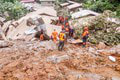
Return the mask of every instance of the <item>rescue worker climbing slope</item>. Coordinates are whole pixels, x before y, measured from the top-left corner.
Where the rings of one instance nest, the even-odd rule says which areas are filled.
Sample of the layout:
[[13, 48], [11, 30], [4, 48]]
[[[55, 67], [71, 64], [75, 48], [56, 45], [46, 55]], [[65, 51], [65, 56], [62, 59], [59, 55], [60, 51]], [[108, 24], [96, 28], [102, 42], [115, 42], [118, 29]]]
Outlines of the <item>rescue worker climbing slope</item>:
[[88, 37], [89, 34], [88, 27], [84, 27], [84, 30], [82, 36], [83, 43], [83, 47], [87, 46], [86, 45], [86, 44]]
[[64, 31], [61, 31], [59, 35], [59, 41], [58, 50], [61, 51], [62, 51], [62, 50], [64, 46], [65, 39], [66, 37]]
[[56, 43], [58, 34], [58, 33], [54, 28], [54, 32], [52, 32], [52, 38], [55, 43]]

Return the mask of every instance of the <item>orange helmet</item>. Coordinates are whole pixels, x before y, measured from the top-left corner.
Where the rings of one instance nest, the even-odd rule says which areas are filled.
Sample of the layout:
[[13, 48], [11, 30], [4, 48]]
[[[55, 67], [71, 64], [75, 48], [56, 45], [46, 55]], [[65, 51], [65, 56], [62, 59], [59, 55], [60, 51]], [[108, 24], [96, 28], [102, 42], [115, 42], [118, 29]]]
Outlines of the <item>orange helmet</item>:
[[84, 30], [88, 30], [88, 27], [84, 27]]
[[68, 21], [65, 25], [68, 26], [69, 26], [69, 25]]

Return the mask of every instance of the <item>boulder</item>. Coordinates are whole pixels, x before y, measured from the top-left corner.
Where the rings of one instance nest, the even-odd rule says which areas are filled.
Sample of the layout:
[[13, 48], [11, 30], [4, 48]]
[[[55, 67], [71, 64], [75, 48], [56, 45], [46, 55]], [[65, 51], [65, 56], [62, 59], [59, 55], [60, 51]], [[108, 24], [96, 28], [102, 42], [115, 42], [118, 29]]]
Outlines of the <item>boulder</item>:
[[100, 41], [97, 47], [99, 49], [105, 49], [106, 47], [105, 43], [101, 42]]
[[116, 30], [119, 34], [120, 32], [120, 27], [116, 28]]
[[120, 77], [112, 77], [112, 80], [120, 80]]
[[4, 74], [0, 72], [0, 80], [4, 80]]
[[12, 42], [4, 41], [0, 41], [0, 48], [3, 48], [8, 47], [13, 45], [13, 43]]
[[67, 78], [67, 80], [77, 80], [77, 78], [73, 75], [68, 75]]

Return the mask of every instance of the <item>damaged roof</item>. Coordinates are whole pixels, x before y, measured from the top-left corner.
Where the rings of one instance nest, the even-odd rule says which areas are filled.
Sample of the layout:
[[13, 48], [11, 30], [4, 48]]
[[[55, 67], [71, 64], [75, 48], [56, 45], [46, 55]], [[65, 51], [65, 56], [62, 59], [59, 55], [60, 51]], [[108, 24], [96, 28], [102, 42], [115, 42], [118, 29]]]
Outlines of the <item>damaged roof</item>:
[[61, 4], [59, 5], [63, 7], [70, 5], [71, 3], [66, 2]]
[[36, 0], [21, 0], [21, 2], [27, 3], [28, 2], [34, 2]]
[[77, 3], [73, 3], [75, 4], [72, 4], [66, 7], [69, 9], [70, 10], [82, 7], [82, 4]]
[[72, 18], [77, 18], [86, 16], [90, 15], [97, 16], [100, 14], [90, 10], [81, 10], [81, 11], [73, 13], [72, 16]]

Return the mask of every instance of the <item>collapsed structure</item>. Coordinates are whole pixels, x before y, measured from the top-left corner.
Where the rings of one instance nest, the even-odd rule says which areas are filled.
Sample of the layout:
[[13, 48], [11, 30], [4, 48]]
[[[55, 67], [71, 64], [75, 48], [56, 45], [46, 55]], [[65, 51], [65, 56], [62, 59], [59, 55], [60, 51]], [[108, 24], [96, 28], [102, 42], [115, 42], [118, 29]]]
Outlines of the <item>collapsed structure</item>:
[[[86, 48], [81, 48], [81, 46], [70, 44], [65, 44], [65, 48], [64, 51], [57, 51], [57, 48], [56, 43], [55, 45], [53, 41], [43, 41], [35, 40], [35, 34], [43, 29], [48, 36], [50, 37], [55, 28], [58, 33], [61, 31], [61, 27], [57, 25], [51, 24], [52, 19], [54, 21], [58, 20], [57, 14], [53, 7], [42, 7], [40, 6], [35, 9], [36, 11], [30, 13], [16, 21], [8, 21], [4, 23], [0, 22], [1, 27], [0, 28], [1, 32], [3, 32], [6, 39], [10, 40], [12, 40], [8, 42], [4, 41], [0, 41], [0, 80], [120, 80], [120, 49], [120, 45], [111, 47], [104, 44], [104, 42], [100, 42], [98, 46], [93, 46], [93, 44], [89, 43], [88, 44]], [[118, 19], [118, 21], [114, 18], [107, 17], [107, 18], [101, 14], [88, 10], [79, 10], [81, 11], [76, 11], [72, 13], [72, 17], [69, 22], [71, 26], [75, 28], [76, 34], [80, 38], [81, 38], [82, 28], [87, 25], [90, 29], [90, 37], [94, 43], [94, 39], [101, 39], [105, 41], [109, 41], [111, 37], [117, 34], [118, 39], [114, 38], [113, 37], [111, 42], [109, 43], [117, 42], [120, 37], [120, 29], [119, 25], [115, 26], [117, 25], [115, 24], [120, 24]], [[71, 4], [76, 4], [76, 3], [72, 1], [68, 1], [67, 3], [63, 4], [60, 5], [64, 7], [65, 7]], [[108, 39], [104, 40], [104, 35], [108, 37]], [[81, 42], [77, 40], [77, 41], [71, 43]], [[101, 26], [101, 22], [106, 24], [102, 25]], [[112, 34], [106, 35], [107, 32]], [[0, 20], [4, 21], [4, 18]], [[110, 32], [113, 31], [113, 33]]]
[[[34, 37], [35, 33], [41, 30], [42, 28], [50, 38], [51, 35], [53, 30], [55, 29], [59, 32], [61, 31], [61, 27], [59, 26], [55, 26], [51, 24], [51, 20], [57, 19], [56, 12], [53, 7], [43, 7], [38, 10], [30, 13], [20, 19], [16, 21], [9, 21], [4, 24], [2, 28], [2, 29], [6, 35], [6, 38], [9, 39], [15, 40], [16, 39], [25, 39], [26, 37], [31, 35], [31, 39]], [[49, 11], [46, 11], [47, 10]]]
[[55, 0], [39, 0], [42, 6], [54, 6], [55, 2]]

